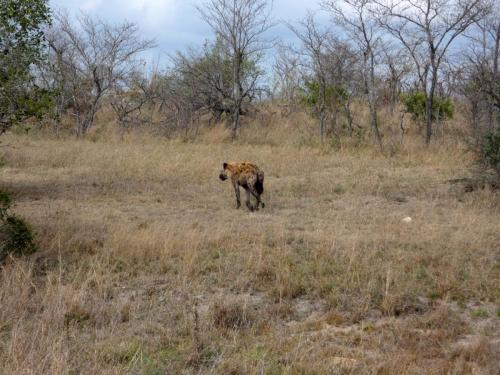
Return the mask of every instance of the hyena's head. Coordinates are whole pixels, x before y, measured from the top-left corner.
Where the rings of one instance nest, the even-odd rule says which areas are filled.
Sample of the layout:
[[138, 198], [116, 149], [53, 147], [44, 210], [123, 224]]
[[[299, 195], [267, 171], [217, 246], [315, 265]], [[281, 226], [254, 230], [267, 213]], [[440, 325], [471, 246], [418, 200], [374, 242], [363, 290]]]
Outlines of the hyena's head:
[[219, 176], [220, 180], [225, 181], [227, 178], [228, 180], [227, 169], [227, 163], [223, 163], [223, 167], [219, 174]]

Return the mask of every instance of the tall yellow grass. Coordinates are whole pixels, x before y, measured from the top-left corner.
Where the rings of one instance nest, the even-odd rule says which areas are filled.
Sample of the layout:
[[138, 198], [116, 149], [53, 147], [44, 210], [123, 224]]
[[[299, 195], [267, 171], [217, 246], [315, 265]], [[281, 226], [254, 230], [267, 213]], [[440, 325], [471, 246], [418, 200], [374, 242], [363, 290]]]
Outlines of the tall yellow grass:
[[[52, 138], [42, 134], [29, 136], [3, 135], [0, 188], [10, 191], [16, 199], [15, 211], [29, 221], [36, 230], [40, 251], [27, 259], [10, 259], [0, 270], [0, 373], [33, 374], [101, 373], [105, 374], [222, 373], [289, 374], [302, 373], [495, 373], [498, 364], [499, 322], [498, 266], [500, 201], [497, 193], [486, 190], [466, 194], [447, 184], [448, 179], [465, 175], [472, 160], [462, 143], [453, 137], [440, 139], [427, 149], [413, 131], [401, 146], [397, 135], [385, 139], [387, 147], [394, 141], [392, 152], [382, 153], [372, 146], [346, 139], [333, 145], [318, 146], [312, 121], [300, 114], [277, 125], [247, 124], [238, 141], [232, 143], [224, 126], [205, 130], [195, 140], [163, 139], [143, 134], [92, 136], [81, 140]], [[253, 160], [266, 172], [264, 200], [266, 209], [254, 213], [236, 209], [231, 186], [216, 179], [222, 161]], [[411, 223], [401, 221], [410, 215]]]

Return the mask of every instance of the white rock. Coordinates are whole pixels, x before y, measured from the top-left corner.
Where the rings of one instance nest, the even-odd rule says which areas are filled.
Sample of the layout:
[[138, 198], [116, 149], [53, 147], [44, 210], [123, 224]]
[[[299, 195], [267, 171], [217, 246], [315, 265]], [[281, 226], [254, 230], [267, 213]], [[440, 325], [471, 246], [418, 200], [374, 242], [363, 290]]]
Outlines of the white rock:
[[402, 220], [404, 223], [408, 223], [412, 222], [412, 218], [410, 217], [406, 217], [403, 219]]

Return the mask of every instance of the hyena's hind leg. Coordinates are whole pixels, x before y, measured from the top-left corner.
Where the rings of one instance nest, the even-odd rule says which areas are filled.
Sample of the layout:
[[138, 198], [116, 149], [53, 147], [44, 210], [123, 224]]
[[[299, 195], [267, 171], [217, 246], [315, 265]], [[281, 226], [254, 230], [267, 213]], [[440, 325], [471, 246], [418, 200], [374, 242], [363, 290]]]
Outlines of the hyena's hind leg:
[[251, 195], [252, 195], [248, 188], [245, 189], [246, 195], [246, 205], [247, 207], [250, 211], [254, 211], [254, 208], [251, 203]]
[[261, 199], [260, 195], [253, 185], [251, 185], [248, 190], [255, 198], [257, 202], [256, 203], [255, 210], [258, 210], [259, 208], [259, 204], [263, 209], [265, 206], [265, 205], [261, 200]]

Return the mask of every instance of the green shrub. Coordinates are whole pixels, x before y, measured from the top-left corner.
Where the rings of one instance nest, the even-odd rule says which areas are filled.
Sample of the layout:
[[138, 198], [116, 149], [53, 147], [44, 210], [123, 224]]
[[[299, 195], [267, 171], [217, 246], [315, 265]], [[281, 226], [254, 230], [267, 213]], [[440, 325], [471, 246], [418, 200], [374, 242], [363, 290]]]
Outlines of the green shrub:
[[[405, 108], [405, 112], [410, 113], [415, 120], [421, 120], [425, 119], [426, 113], [426, 94], [422, 92], [413, 92], [415, 93], [401, 94], [401, 101]], [[452, 119], [454, 110], [453, 104], [449, 98], [442, 98], [434, 95], [432, 115], [433, 120], [440, 120]]]
[[[300, 97], [303, 105], [308, 108], [318, 110], [317, 106], [319, 105], [320, 101], [320, 84], [316, 81], [310, 80], [305, 82], [304, 87], [302, 88]], [[348, 94], [346, 90], [342, 87], [328, 84], [325, 89], [325, 105], [328, 110], [330, 110], [334, 107], [338, 107], [342, 105], [348, 98]]]
[[497, 172], [499, 179], [500, 177], [500, 129], [496, 130], [488, 133], [484, 136], [480, 145], [480, 161], [486, 168], [490, 168]]
[[13, 126], [32, 116], [41, 117], [47, 108], [52, 105], [51, 93], [38, 87], [35, 82], [33, 71], [33, 66], [45, 64], [47, 58], [45, 38], [45, 31], [51, 22], [51, 12], [47, 0], [2, 0], [0, 8], [0, 43], [1, 47], [0, 60], [0, 132], [8, 130]]
[[12, 201], [8, 193], [5, 192], [0, 190], [0, 220], [4, 221], [6, 219], [8, 211], [11, 207]]
[[0, 191], [0, 264], [9, 254], [18, 255], [27, 255], [36, 251], [36, 246], [34, 242], [34, 235], [32, 229], [24, 220], [9, 213], [12, 201], [7, 192]]

